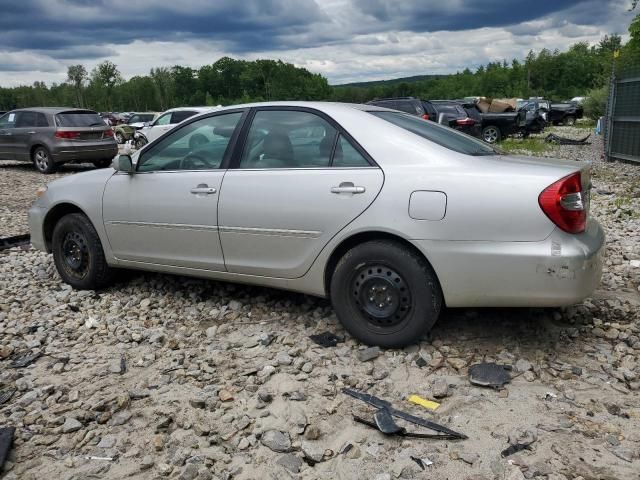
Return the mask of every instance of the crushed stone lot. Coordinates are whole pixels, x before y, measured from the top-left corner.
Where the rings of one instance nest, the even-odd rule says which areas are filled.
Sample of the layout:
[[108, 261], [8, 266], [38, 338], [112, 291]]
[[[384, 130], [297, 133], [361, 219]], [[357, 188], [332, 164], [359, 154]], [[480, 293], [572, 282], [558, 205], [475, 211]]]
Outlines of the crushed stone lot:
[[[640, 165], [601, 162], [601, 138], [595, 137], [591, 146], [556, 146], [543, 155], [593, 162], [591, 211], [607, 232], [607, 253], [601, 287], [580, 305], [561, 309], [454, 309], [446, 311], [427, 339], [402, 350], [367, 349], [346, 335], [326, 300], [280, 291], [166, 275], [129, 272], [115, 286], [100, 292], [73, 290], [57, 276], [51, 256], [23, 246], [0, 252], [0, 426], [15, 425], [15, 442], [0, 478], [5, 479], [229, 479], [506, 479], [640, 479]], [[393, 406], [468, 435], [465, 441], [388, 437], [352, 420], [352, 414], [371, 419], [374, 409], [340, 391], [345, 387], [365, 391], [391, 402]], [[26, 213], [38, 186], [53, 178], [36, 173], [30, 165], [0, 162], [0, 237], [27, 232]], [[469, 366], [485, 360], [512, 366], [512, 381], [499, 390], [474, 386], [468, 380]], [[330, 330], [345, 340], [332, 347], [320, 347], [308, 336]], [[434, 413], [405, 400], [413, 393], [441, 403]], [[529, 447], [503, 458], [500, 453], [511, 445], [527, 442]], [[34, 355], [32, 363], [20, 369], [10, 366], [26, 354]], [[577, 138], [586, 130], [563, 128], [556, 132]], [[56, 175], [68, 175], [90, 167], [68, 166]], [[411, 432], [432, 433], [423, 428], [399, 421]]]

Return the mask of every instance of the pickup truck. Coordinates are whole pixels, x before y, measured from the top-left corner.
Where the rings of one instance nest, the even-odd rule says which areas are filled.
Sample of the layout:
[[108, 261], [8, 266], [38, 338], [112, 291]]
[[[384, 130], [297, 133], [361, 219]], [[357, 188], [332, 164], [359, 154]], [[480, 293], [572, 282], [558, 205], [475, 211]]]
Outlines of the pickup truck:
[[486, 142], [492, 144], [501, 141], [502, 139], [519, 132], [524, 132], [527, 125], [526, 111], [520, 110], [515, 112], [499, 113], [482, 113], [474, 103], [463, 101], [461, 103], [465, 109], [469, 117], [474, 119], [480, 124], [481, 138]]
[[555, 103], [542, 99], [532, 99], [528, 100], [522, 100], [518, 102], [518, 106], [521, 107], [525, 105], [535, 105], [535, 108], [547, 112], [547, 122], [557, 125], [562, 124], [567, 126], [571, 126], [575, 124], [576, 120], [582, 118], [584, 112], [583, 107], [576, 102]]

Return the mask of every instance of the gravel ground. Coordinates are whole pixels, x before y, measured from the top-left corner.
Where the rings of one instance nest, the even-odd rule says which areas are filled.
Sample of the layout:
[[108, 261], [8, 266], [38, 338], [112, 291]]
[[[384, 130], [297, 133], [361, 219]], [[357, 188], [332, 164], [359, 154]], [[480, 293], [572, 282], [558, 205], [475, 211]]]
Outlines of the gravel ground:
[[[329, 349], [318, 346], [307, 337], [326, 330], [345, 336], [327, 301], [285, 292], [163, 275], [132, 273], [106, 292], [73, 291], [59, 280], [50, 256], [27, 248], [0, 252], [0, 388], [14, 395], [0, 407], [0, 424], [17, 426], [15, 445], [0, 477], [4, 479], [166, 478], [191, 479], [317, 478], [338, 479], [446, 478], [451, 479], [640, 479], [640, 267], [634, 267], [640, 257], [640, 166], [600, 163], [602, 145], [597, 137], [590, 147], [555, 147], [552, 156], [594, 161], [592, 211], [608, 231], [607, 259], [601, 288], [580, 305], [563, 309], [460, 309], [447, 311], [426, 340], [403, 350], [370, 351], [349, 338]], [[339, 392], [345, 386], [367, 391], [393, 402], [394, 406], [434, 420], [469, 436], [468, 440], [448, 441], [386, 437], [352, 421], [351, 414], [371, 417], [371, 409]], [[46, 178], [26, 166], [1, 165], [0, 212], [4, 235], [26, 231], [25, 212], [38, 185]], [[470, 386], [467, 367], [484, 359], [513, 365], [513, 381], [500, 391]], [[437, 399], [442, 405], [433, 413], [405, 401], [410, 393]], [[10, 368], [10, 362], [26, 351], [43, 354], [32, 364], [22, 369]], [[522, 440], [534, 441], [528, 448], [503, 459], [500, 451]], [[585, 130], [559, 129], [578, 138]], [[423, 469], [411, 457], [433, 462]]]

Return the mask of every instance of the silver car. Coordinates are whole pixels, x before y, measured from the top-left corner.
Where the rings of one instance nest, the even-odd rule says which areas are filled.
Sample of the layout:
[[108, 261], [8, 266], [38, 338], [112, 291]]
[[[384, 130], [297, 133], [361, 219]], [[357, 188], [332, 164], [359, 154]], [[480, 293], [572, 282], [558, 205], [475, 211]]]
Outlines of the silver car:
[[588, 215], [590, 176], [587, 164], [503, 155], [487, 144], [446, 127], [399, 112], [369, 105], [298, 102], [276, 102], [230, 107], [192, 117], [130, 157], [122, 154], [111, 168], [61, 178], [42, 190], [30, 211], [30, 227], [33, 245], [52, 254], [62, 280], [79, 289], [98, 289], [108, 285], [116, 268], [128, 268], [187, 275], [287, 289], [329, 298], [346, 329], [364, 343], [392, 347], [414, 343], [434, 325], [443, 307], [560, 306], [579, 302], [596, 288], [601, 276], [604, 235], [600, 225]]

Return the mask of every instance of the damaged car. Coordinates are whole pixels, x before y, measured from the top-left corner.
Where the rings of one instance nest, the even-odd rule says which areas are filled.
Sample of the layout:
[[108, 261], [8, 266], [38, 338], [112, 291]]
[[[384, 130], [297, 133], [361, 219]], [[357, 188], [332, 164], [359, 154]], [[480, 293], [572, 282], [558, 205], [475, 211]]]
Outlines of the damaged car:
[[484, 142], [452, 129], [400, 112], [370, 105], [311, 102], [270, 102], [227, 107], [193, 116], [131, 155], [119, 155], [111, 169], [90, 171], [58, 179], [40, 190], [28, 216], [33, 247], [50, 253], [61, 278], [75, 289], [101, 289], [111, 284], [118, 269], [137, 269], [279, 288], [329, 298], [341, 323], [355, 338], [365, 343], [395, 348], [416, 342], [433, 327], [444, 307], [544, 307], [568, 305], [581, 301], [598, 286], [602, 271], [605, 236], [601, 227], [589, 214], [590, 169], [585, 163], [504, 155]]

